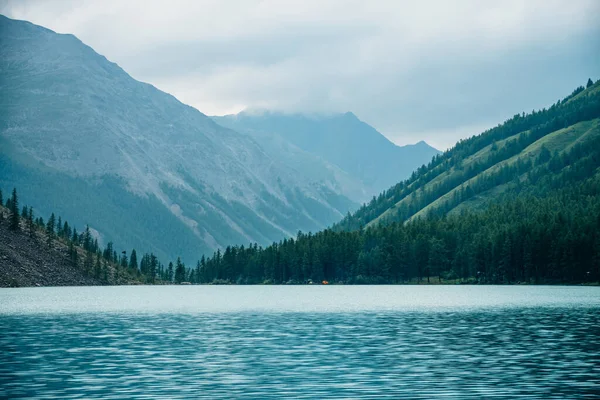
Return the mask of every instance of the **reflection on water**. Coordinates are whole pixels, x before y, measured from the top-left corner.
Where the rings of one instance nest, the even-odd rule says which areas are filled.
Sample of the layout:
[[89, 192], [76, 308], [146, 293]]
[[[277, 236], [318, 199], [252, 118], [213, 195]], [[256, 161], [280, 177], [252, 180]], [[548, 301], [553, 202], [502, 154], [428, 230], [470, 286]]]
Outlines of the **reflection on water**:
[[[4, 301], [0, 321], [0, 397], [83, 398], [272, 398], [428, 398], [439, 396], [450, 398], [597, 398], [600, 388], [600, 316], [596, 300], [599, 292], [587, 289], [592, 296], [586, 303], [557, 306], [555, 293], [552, 306], [532, 305], [523, 299], [525, 306], [474, 308], [458, 306], [448, 309], [429, 307], [414, 309], [370, 307], [362, 310], [309, 312], [287, 311], [273, 305], [273, 310], [213, 312], [151, 312], [147, 307], [143, 313], [108, 311], [82, 312], [81, 303], [73, 313], [61, 303], [60, 311], [36, 313], [24, 305], [13, 305], [16, 292], [0, 291], [0, 300]], [[299, 300], [316, 289], [290, 289]], [[379, 287], [362, 287], [362, 297], [368, 298]], [[274, 289], [246, 288], [246, 293]], [[63, 293], [67, 298], [70, 291], [79, 289], [65, 288]], [[95, 304], [102, 301], [99, 290]], [[10, 308], [30, 312], [10, 312]], [[400, 293], [403, 289], [386, 289]], [[126, 292], [136, 288], [121, 288]]]

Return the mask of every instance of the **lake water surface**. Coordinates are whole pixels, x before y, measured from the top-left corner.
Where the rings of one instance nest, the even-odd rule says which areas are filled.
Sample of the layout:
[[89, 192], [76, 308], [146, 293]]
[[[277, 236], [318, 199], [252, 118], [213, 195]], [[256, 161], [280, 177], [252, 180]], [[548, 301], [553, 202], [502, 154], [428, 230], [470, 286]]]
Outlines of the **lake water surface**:
[[0, 289], [0, 398], [186, 398], [433, 398], [598, 398], [600, 391], [600, 287], [468, 286], [167, 286], [163, 287], [97, 287]]

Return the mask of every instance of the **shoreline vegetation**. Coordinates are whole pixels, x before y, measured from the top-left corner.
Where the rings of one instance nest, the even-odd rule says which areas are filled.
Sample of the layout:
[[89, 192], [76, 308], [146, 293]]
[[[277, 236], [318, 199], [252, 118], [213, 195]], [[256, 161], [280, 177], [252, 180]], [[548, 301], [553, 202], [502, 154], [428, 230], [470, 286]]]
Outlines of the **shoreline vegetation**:
[[[137, 261], [137, 254], [134, 249], [128, 258], [125, 250], [119, 254], [111, 243], [104, 249], [100, 248], [89, 227], [80, 234], [66, 222], [52, 214], [45, 223], [42, 217], [36, 217], [32, 208], [25, 205], [20, 213], [12, 213], [20, 202], [15, 188], [4, 206], [0, 205], [0, 287], [84, 286], [123, 285], [327, 285], [335, 286], [346, 285], [550, 285], [585, 286], [600, 286], [600, 281], [548, 281], [536, 282], [532, 276], [529, 281], [515, 281], [491, 282], [484, 277], [452, 278], [436, 275], [417, 277], [403, 280], [387, 281], [381, 277], [364, 277], [359, 275], [350, 281], [336, 280], [297, 280], [277, 281], [269, 279], [253, 282], [217, 278], [207, 281], [195, 282], [195, 274], [202, 277], [202, 270], [189, 269], [178, 259], [175, 266], [171, 263], [165, 267], [152, 253], [142, 256], [142, 266], [147, 272], [143, 273]], [[197, 265], [207, 269], [211, 259], [203, 258]], [[148, 276], [152, 271], [157, 271], [153, 279]], [[57, 228], [57, 221], [61, 221], [61, 229]], [[230, 247], [221, 258], [230, 252]], [[3, 193], [0, 189], [0, 202]], [[305, 237], [314, 237], [310, 233]]]

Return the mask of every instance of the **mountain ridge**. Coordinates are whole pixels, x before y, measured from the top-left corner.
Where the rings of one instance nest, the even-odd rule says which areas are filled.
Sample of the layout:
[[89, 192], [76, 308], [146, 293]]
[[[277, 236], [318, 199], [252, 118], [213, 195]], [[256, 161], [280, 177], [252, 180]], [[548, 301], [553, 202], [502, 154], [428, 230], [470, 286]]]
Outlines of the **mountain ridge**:
[[[163, 258], [181, 254], [188, 259], [231, 243], [257, 241], [264, 244], [295, 233], [298, 229], [317, 230], [334, 222], [357, 204], [341, 191], [335, 179], [299, 180], [294, 170], [269, 156], [252, 138], [221, 126], [196, 109], [180, 102], [173, 96], [132, 78], [121, 68], [97, 53], [74, 36], [59, 34], [33, 24], [2, 17], [0, 23], [2, 38], [0, 45], [0, 83], [4, 96], [0, 103], [0, 140], [3, 144], [0, 156], [4, 185], [20, 187], [27, 198], [46, 200], [38, 206], [43, 213], [56, 209], [71, 220], [88, 223], [98, 229], [105, 239], [121, 243], [125, 246], [152, 249]], [[91, 212], [102, 208], [112, 210], [101, 218]], [[70, 194], [77, 197], [60, 202], [60, 192]], [[161, 239], [159, 226], [174, 237]], [[152, 221], [142, 215], [152, 215]]]
[[[409, 176], [416, 167], [428, 162], [439, 151], [422, 141], [413, 145], [401, 146], [396, 145], [370, 125], [360, 119], [352, 112], [333, 114], [314, 114], [286, 113], [264, 110], [259, 112], [255, 111], [212, 117], [217, 123], [249, 135], [268, 150], [272, 140], [283, 140], [327, 164], [337, 167], [354, 179], [361, 188], [362, 196], [356, 200], [365, 201], [374, 193], [381, 191], [399, 180]], [[281, 148], [271, 149], [270, 154], [278, 154]], [[293, 158], [295, 153], [284, 155], [288, 158]]]

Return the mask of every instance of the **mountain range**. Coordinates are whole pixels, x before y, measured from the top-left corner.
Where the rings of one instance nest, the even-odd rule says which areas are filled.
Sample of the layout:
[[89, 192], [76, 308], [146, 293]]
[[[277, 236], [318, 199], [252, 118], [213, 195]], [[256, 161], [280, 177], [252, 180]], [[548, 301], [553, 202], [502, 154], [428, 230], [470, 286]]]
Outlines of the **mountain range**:
[[[394, 144], [374, 128], [361, 120], [350, 112], [342, 114], [322, 115], [287, 114], [267, 111], [263, 112], [254, 111], [212, 118], [221, 125], [249, 135], [273, 156], [297, 165], [299, 170], [308, 171], [318, 166], [318, 170], [337, 168], [346, 173], [347, 183], [351, 182], [348, 193], [350, 197], [361, 202], [397, 183], [400, 177], [406, 178], [425, 160], [429, 160], [440, 152], [422, 141], [414, 145], [398, 146]], [[360, 190], [357, 194], [356, 187]]]
[[[297, 131], [285, 126], [286, 117], [259, 120], [265, 129], [231, 122], [231, 117], [214, 120], [155, 87], [135, 80], [122, 69], [71, 35], [60, 34], [33, 24], [0, 16], [0, 183], [6, 191], [14, 186], [45, 215], [53, 211], [80, 225], [89, 224], [100, 243], [115, 242], [124, 247], [149, 250], [165, 260], [179, 256], [192, 260], [204, 253], [235, 243], [257, 242], [265, 245], [301, 231], [317, 231], [337, 221], [381, 187], [408, 176], [411, 170], [428, 161], [437, 151], [422, 143], [410, 148], [396, 147], [371, 127], [350, 114], [323, 119], [293, 117], [305, 121]], [[259, 131], [278, 137], [278, 142], [262, 140]], [[275, 145], [288, 150], [275, 152]]]

